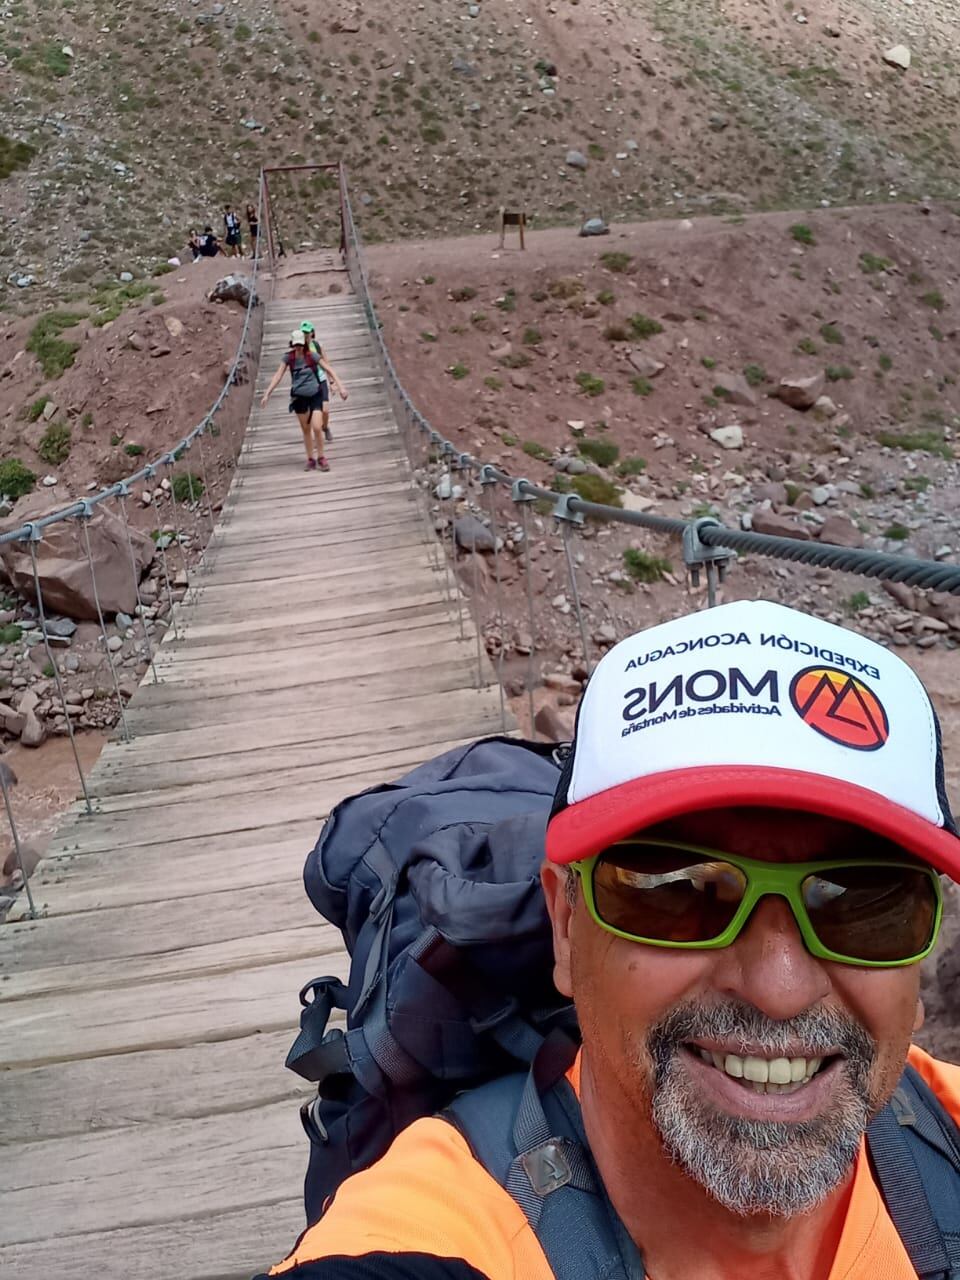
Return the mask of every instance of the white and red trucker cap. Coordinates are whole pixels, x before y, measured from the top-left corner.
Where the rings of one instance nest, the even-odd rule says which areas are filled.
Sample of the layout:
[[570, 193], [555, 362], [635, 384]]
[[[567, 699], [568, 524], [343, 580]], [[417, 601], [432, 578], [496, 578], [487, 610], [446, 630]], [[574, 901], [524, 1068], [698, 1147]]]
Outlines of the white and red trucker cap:
[[913, 670], [892, 652], [856, 633], [774, 602], [741, 600], [664, 623], [624, 640], [605, 654], [590, 677], [579, 706], [574, 741], [561, 774], [546, 837], [546, 858], [560, 864], [581, 860], [653, 824], [694, 810], [743, 806], [805, 810], [857, 824], [891, 840], [956, 880], [960, 880], [960, 838], [945, 794], [939, 723], [927, 693]]

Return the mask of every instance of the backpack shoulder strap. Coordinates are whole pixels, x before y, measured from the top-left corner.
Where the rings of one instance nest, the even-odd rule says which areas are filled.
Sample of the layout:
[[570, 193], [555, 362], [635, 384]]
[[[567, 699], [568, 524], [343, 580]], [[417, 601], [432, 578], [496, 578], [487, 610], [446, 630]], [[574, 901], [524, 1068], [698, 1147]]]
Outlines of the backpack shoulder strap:
[[610, 1204], [589, 1155], [579, 1115], [579, 1104], [564, 1076], [576, 1047], [564, 1036], [557, 1034], [547, 1037], [528, 1074], [511, 1074], [459, 1096], [442, 1115], [466, 1138], [476, 1158], [520, 1206], [537, 1237], [556, 1280], [645, 1280], [642, 1258]]
[[930, 1087], [913, 1067], [907, 1067], [891, 1100], [870, 1125], [866, 1134], [869, 1158], [888, 1211], [920, 1280], [953, 1280], [960, 1277], [960, 1134], [954, 1121]]

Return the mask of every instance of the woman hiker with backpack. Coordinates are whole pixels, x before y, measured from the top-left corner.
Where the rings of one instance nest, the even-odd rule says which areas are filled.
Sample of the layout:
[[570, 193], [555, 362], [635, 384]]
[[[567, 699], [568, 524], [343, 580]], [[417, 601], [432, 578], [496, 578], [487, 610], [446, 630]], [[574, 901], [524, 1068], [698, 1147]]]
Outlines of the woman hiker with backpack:
[[306, 336], [299, 328], [291, 334], [289, 349], [262, 398], [261, 406], [265, 408], [270, 397], [288, 370], [291, 378], [290, 412], [296, 413], [302, 430], [307, 457], [306, 470], [319, 469], [326, 472], [331, 469], [324, 452], [323, 419], [323, 406], [329, 398], [329, 379], [343, 400], [347, 399], [348, 393], [332, 368], [323, 358], [315, 356], [306, 346]]

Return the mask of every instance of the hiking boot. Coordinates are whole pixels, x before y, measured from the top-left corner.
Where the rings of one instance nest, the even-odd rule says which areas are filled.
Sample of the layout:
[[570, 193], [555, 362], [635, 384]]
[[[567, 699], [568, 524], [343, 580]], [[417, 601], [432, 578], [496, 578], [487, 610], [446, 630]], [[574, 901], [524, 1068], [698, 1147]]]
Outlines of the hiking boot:
[[331, 429], [328, 425], [324, 425], [323, 430], [324, 436], [327, 441], [332, 441], [333, 438]]
[[308, 471], [315, 470], [317, 467], [317, 462], [314, 458], [310, 457], [307, 461], [305, 465], [304, 469]]
[[322, 472], [330, 472], [330, 465], [326, 457], [322, 457], [318, 460], [317, 465]]

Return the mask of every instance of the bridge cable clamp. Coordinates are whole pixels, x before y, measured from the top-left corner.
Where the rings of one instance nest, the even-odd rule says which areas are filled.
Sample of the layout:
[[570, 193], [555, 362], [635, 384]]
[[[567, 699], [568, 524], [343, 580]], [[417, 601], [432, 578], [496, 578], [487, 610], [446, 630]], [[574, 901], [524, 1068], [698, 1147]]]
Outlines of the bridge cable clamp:
[[712, 517], [704, 517], [687, 525], [684, 530], [682, 545], [684, 561], [687, 567], [692, 585], [699, 588], [701, 567], [716, 569], [719, 581], [723, 583], [729, 563], [736, 558], [736, 552], [729, 548], [710, 546], [702, 541], [701, 530], [710, 527], [722, 528], [720, 521]]

